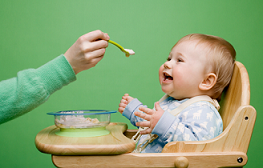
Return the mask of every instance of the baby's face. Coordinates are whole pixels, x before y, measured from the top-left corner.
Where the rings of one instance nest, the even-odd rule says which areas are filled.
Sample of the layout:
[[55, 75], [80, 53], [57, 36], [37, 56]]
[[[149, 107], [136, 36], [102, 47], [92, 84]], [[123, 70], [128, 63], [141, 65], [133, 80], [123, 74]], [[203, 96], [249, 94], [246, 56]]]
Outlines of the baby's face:
[[159, 72], [159, 79], [163, 92], [176, 99], [190, 98], [195, 96], [200, 95], [199, 85], [204, 79], [206, 74], [205, 69], [207, 64], [206, 57], [206, 53], [204, 49], [204, 44], [197, 44], [198, 41], [188, 40], [182, 42], [178, 44], [172, 49], [166, 62], [160, 67]]

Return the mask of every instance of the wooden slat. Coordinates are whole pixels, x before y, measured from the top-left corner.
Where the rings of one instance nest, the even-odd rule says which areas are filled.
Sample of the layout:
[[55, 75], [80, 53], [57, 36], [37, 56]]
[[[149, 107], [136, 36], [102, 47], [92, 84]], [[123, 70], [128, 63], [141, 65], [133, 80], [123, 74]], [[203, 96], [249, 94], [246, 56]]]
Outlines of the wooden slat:
[[[209, 168], [228, 167], [226, 166], [233, 167], [241, 167], [245, 165], [247, 161], [247, 155], [241, 152], [234, 152], [228, 153], [224, 152], [208, 153], [201, 153], [195, 152], [193, 153], [146, 153], [140, 154], [132, 153], [119, 155], [109, 156], [56, 156], [54, 155], [52, 156], [53, 162], [57, 167], [72, 168], [76, 167], [77, 168], [85, 168], [83, 167], [96, 168], [146, 168], [150, 167], [157, 168], [173, 168], [175, 163], [178, 157], [183, 157], [187, 159], [189, 163], [189, 168]], [[240, 164], [237, 160], [241, 157], [243, 161]]]
[[232, 79], [224, 97], [221, 104], [220, 114], [222, 118], [223, 122], [223, 128], [226, 129], [226, 128], [229, 124], [238, 108], [243, 105], [249, 105], [250, 103], [250, 86], [248, 74], [246, 69], [243, 64], [239, 63], [241, 62], [236, 61], [233, 74]]

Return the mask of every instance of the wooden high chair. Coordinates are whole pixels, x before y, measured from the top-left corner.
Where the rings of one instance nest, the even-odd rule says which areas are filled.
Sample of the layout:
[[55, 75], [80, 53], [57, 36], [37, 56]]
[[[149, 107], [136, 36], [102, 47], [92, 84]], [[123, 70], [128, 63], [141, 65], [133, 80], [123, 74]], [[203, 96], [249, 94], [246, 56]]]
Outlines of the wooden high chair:
[[[241, 63], [236, 61], [234, 72], [230, 85], [226, 91], [223, 100], [222, 100], [220, 113], [223, 120], [224, 130], [222, 134], [210, 140], [202, 141], [179, 141], [171, 142], [166, 145], [161, 153], [129, 153], [117, 155], [99, 156], [61, 156], [53, 155], [52, 158], [55, 165], [59, 167], [104, 167], [120, 168], [131, 167], [155, 167], [202, 168], [233, 167], [243, 167], [247, 162], [247, 152], [253, 129], [256, 117], [256, 110], [250, 105], [250, 87], [248, 75], [246, 68]], [[124, 134], [128, 137], [132, 137], [137, 130], [127, 130]]]

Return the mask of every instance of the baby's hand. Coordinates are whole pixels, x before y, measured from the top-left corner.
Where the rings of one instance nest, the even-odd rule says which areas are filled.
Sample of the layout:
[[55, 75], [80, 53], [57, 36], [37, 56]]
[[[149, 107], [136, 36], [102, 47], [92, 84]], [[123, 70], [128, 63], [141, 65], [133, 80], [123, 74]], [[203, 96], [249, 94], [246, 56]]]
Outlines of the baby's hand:
[[137, 122], [136, 125], [138, 126], [145, 127], [149, 127], [149, 128], [140, 132], [142, 134], [147, 134], [151, 133], [154, 128], [161, 117], [163, 115], [164, 111], [160, 106], [158, 101], [157, 103], [156, 101], [155, 106], [155, 110], [149, 109], [150, 108], [140, 107], [139, 110], [140, 110], [144, 112], [145, 113], [139, 112], [134, 112], [134, 115], [146, 120], [147, 121]]
[[135, 98], [132, 97], [128, 95], [130, 94], [125, 94], [122, 98], [119, 105], [118, 111], [122, 114], [127, 105]]

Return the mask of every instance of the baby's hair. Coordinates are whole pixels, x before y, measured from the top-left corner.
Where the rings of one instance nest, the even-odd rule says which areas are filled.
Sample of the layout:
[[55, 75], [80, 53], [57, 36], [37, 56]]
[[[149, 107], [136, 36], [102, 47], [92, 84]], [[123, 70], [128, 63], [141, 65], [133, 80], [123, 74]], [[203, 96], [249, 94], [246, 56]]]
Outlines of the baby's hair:
[[207, 53], [209, 63], [211, 67], [212, 68], [207, 70], [211, 71], [217, 75], [217, 81], [213, 88], [212, 88], [214, 93], [212, 97], [220, 100], [221, 95], [225, 87], [229, 84], [232, 77], [234, 66], [236, 54], [236, 52], [233, 46], [228, 42], [222, 38], [216, 36], [201, 34], [190, 34], [186, 36], [185, 36], [178, 41], [175, 45], [176, 45], [184, 41], [191, 40], [198, 40], [197, 46], [199, 44], [203, 44], [206, 46], [205, 49]]

